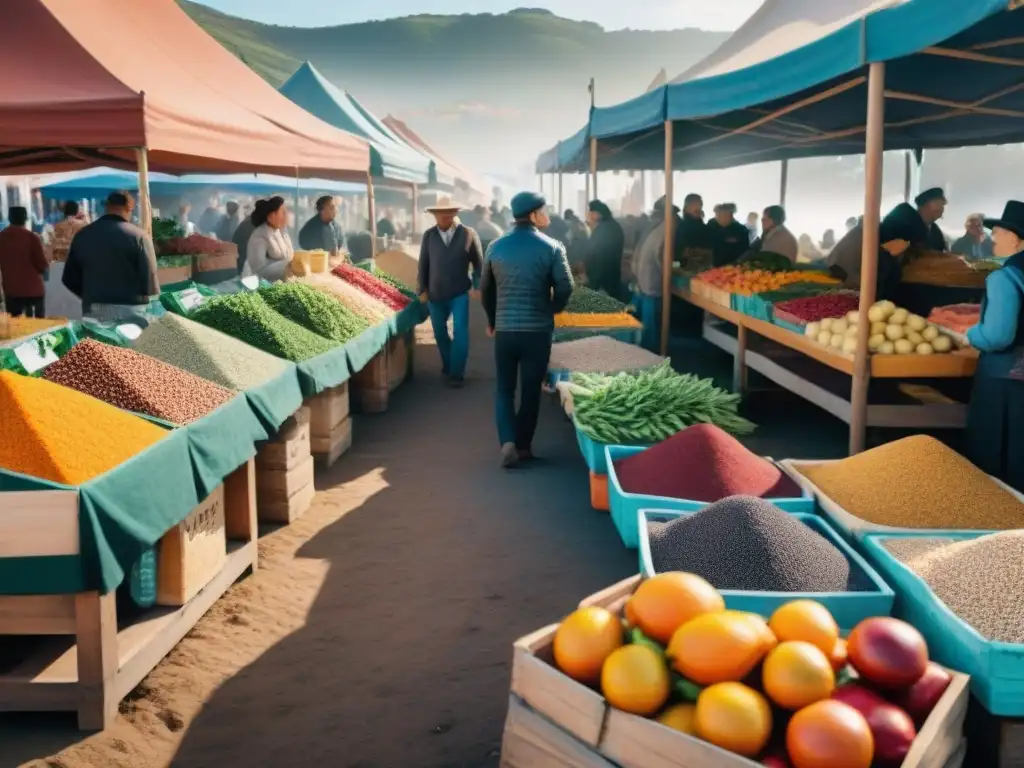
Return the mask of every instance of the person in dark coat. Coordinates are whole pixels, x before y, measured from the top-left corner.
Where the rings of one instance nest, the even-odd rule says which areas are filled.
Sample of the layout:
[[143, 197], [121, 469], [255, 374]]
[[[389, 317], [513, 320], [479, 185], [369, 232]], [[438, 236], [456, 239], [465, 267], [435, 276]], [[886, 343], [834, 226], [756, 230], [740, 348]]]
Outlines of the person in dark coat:
[[923, 192], [915, 198], [916, 208], [905, 201], [896, 206], [883, 220], [894, 237], [909, 242], [912, 248], [944, 252], [948, 250], [945, 237], [936, 222], [942, 218], [947, 202], [943, 190], [936, 187]]
[[593, 200], [588, 207], [587, 220], [592, 232], [588, 241], [585, 263], [588, 287], [596, 290], [603, 291], [613, 298], [622, 299], [622, 263], [624, 248], [624, 233], [622, 227], [613, 217], [611, 210], [601, 200]]
[[0, 232], [0, 292], [8, 313], [13, 316], [45, 317], [45, 292], [44, 275], [50, 266], [40, 237], [28, 228], [28, 212], [25, 207], [13, 206], [9, 210], [10, 226]]
[[706, 226], [707, 236], [714, 255], [713, 262], [715, 267], [736, 263], [746, 252], [749, 246], [749, 231], [746, 226], [735, 219], [736, 205], [732, 203], [724, 203], [716, 206], [714, 210], [715, 216]]
[[980, 322], [966, 332], [969, 343], [981, 353], [975, 375], [967, 422], [967, 456], [981, 470], [1002, 480], [1019, 491], [1024, 491], [1024, 202], [1009, 200], [1000, 219], [984, 219], [984, 226], [992, 230], [994, 257], [1005, 260], [1003, 267], [987, 276]]
[[685, 249], [711, 249], [712, 246], [704, 219], [703, 201], [700, 195], [692, 193], [686, 196], [683, 206], [682, 217], [678, 227], [675, 242], [675, 254], [677, 259], [681, 257]]
[[248, 243], [255, 229], [255, 225], [251, 222], [251, 216], [246, 215], [235, 229], [231, 237], [231, 241], [235, 244], [238, 249], [238, 259], [237, 264], [239, 275], [243, 270], [247, 254]]
[[338, 254], [345, 246], [344, 234], [340, 225], [336, 220], [337, 208], [335, 198], [329, 194], [316, 199], [316, 214], [305, 223], [299, 233], [299, 246], [305, 250], [325, 250], [331, 256]]

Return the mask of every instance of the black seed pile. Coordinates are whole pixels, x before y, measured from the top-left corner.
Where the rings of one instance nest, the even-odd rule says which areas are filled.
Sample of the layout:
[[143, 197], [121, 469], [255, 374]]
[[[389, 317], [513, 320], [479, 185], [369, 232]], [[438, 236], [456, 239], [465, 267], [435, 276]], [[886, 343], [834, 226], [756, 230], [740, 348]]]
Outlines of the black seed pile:
[[718, 589], [790, 592], [844, 592], [870, 589], [867, 578], [833, 544], [799, 520], [783, 511], [766, 500], [750, 496], [732, 496], [721, 500], [696, 513], [682, 516], [670, 522], [649, 524], [649, 537], [652, 561], [656, 572], [685, 571], [700, 575]]

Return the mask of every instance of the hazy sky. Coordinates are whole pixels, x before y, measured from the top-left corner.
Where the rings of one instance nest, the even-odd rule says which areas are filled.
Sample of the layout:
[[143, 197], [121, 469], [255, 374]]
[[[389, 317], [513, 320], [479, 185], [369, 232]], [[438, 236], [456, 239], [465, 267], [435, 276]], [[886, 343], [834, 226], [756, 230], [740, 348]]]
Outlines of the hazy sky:
[[501, 13], [519, 7], [542, 7], [568, 18], [594, 21], [610, 29], [669, 29], [692, 27], [714, 30], [731, 30], [736, 28], [761, 5], [761, 0], [633, 0], [522, 0], [518, 2], [503, 0], [378, 0], [372, 3], [342, 2], [331, 3], [320, 0], [199, 0], [205, 4], [225, 12], [267, 23], [296, 26], [326, 26], [424, 13], [447, 14], [472, 13]]

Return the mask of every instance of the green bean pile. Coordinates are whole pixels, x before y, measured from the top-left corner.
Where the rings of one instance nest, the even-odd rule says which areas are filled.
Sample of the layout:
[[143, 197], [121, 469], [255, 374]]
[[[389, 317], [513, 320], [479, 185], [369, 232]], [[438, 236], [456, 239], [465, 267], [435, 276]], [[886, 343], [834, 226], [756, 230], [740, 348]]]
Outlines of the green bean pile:
[[568, 313], [594, 313], [599, 314], [618, 313], [624, 311], [625, 305], [607, 294], [584, 286], [575, 286], [573, 290], [568, 303], [564, 311]]
[[327, 339], [341, 343], [345, 343], [367, 329], [370, 325], [365, 319], [352, 312], [339, 302], [330, 296], [302, 283], [292, 282], [275, 284], [258, 289], [258, 294], [269, 304], [271, 308], [290, 320]]

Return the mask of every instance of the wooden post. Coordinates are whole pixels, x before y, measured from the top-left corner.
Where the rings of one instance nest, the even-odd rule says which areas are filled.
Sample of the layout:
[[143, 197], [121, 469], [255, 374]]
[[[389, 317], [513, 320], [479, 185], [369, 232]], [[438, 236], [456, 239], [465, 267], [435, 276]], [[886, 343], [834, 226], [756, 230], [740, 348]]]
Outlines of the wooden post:
[[666, 120], [664, 125], [665, 139], [665, 197], [664, 201], [665, 233], [662, 272], [662, 304], [660, 348], [662, 356], [668, 356], [668, 351], [671, 309], [671, 280], [674, 249], [674, 227], [675, 219], [673, 207], [673, 180], [672, 176], [673, 160], [673, 124], [671, 120]]
[[139, 218], [142, 229], [152, 238], [152, 209], [149, 184], [148, 167], [148, 150], [144, 147], [136, 149], [136, 156], [139, 181]]
[[866, 443], [866, 416], [871, 365], [868, 343], [870, 331], [868, 312], [875, 300], [877, 276], [884, 145], [885, 63], [877, 62], [870, 65], [869, 73], [865, 157], [865, 187], [862, 256], [857, 343], [851, 393], [851, 414], [849, 444], [849, 453], [853, 455], [864, 450]]
[[781, 163], [780, 193], [779, 198], [779, 205], [785, 207], [787, 194], [789, 163], [788, 159], [783, 159]]
[[[83, 730], [102, 730], [112, 724], [117, 715], [119, 702], [114, 693], [114, 680], [119, 668], [116, 604], [114, 591], [101, 596], [97, 591], [75, 594], [76, 649], [78, 672], [78, 685], [81, 690], [77, 715], [79, 728]], [[140, 179], [140, 194], [143, 188]]]
[[370, 223], [371, 243], [371, 258], [375, 257], [377, 250], [377, 227], [375, 207], [374, 187], [372, 177], [368, 171], [367, 176], [367, 191], [368, 213]]
[[904, 153], [905, 178], [904, 191], [904, 201], [909, 202], [911, 196], [912, 184], [912, 151], [908, 151]]
[[295, 166], [295, 190], [294, 197], [292, 239], [294, 244], [298, 245], [298, 236], [301, 225], [299, 221], [299, 208], [300, 190], [299, 167]]
[[418, 185], [414, 184], [412, 186], [412, 208], [411, 231], [414, 238], [418, 231]]
[[590, 174], [592, 177], [592, 183], [593, 197], [588, 199], [598, 199], [597, 158], [597, 138], [591, 138], [590, 143]]

